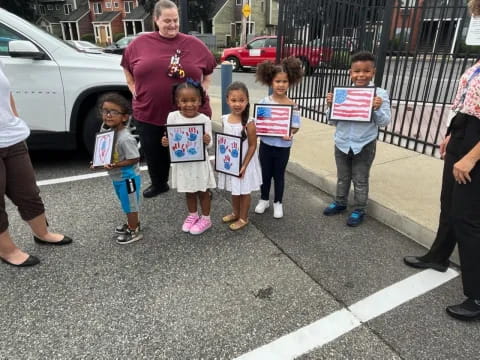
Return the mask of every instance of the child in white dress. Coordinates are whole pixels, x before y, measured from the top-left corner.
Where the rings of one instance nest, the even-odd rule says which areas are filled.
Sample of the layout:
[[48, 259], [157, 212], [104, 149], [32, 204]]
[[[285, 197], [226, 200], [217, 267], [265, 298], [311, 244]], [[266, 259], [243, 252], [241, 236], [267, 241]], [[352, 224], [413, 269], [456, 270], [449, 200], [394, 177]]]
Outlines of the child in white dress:
[[[189, 213], [182, 226], [182, 231], [195, 235], [201, 234], [210, 228], [212, 224], [210, 217], [211, 199], [208, 189], [216, 187], [215, 179], [212, 167], [208, 158], [207, 150], [205, 148], [205, 161], [178, 163], [172, 164], [172, 176], [171, 180], [173, 188], [177, 188], [178, 192], [186, 193], [186, 200]], [[210, 148], [212, 144], [212, 127], [211, 120], [205, 115], [198, 112], [199, 108], [204, 102], [205, 94], [200, 84], [192, 80], [188, 79], [185, 83], [181, 83], [175, 86], [173, 90], [174, 94], [174, 99], [179, 110], [169, 113], [167, 120], [167, 124], [187, 124], [192, 123], [199, 124], [203, 123], [205, 131], [203, 138], [203, 142]], [[169, 145], [169, 140], [165, 135], [162, 139], [162, 145], [166, 147]], [[198, 198], [202, 211], [202, 216], [199, 216], [197, 208]]]
[[240, 170], [240, 177], [220, 173], [218, 180], [218, 187], [226, 190], [232, 192], [232, 212], [222, 218], [223, 222], [230, 223], [229, 228], [232, 230], [238, 230], [244, 227], [248, 224], [248, 213], [251, 201], [251, 191], [259, 191], [262, 180], [262, 175], [258, 155], [256, 151], [257, 141], [255, 124], [252, 118], [249, 118], [249, 96], [247, 87], [242, 82], [234, 82], [227, 88], [227, 103], [230, 107], [231, 113], [222, 117], [223, 129], [223, 133], [242, 137], [242, 166]]

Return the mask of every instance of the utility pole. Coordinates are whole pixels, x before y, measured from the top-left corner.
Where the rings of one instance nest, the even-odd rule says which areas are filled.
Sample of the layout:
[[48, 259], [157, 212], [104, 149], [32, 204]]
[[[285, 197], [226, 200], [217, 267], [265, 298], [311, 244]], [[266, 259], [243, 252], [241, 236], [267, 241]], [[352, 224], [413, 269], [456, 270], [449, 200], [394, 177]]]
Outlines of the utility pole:
[[183, 33], [188, 33], [189, 29], [188, 14], [188, 9], [187, 0], [181, 0], [179, 1], [180, 13], [180, 31]]
[[243, 46], [246, 42], [246, 37], [247, 29], [246, 25], [247, 23], [246, 21], [246, 17], [244, 13], [244, 10], [248, 4], [248, 0], [243, 0], [242, 9], [242, 28], [241, 32], [240, 45]]

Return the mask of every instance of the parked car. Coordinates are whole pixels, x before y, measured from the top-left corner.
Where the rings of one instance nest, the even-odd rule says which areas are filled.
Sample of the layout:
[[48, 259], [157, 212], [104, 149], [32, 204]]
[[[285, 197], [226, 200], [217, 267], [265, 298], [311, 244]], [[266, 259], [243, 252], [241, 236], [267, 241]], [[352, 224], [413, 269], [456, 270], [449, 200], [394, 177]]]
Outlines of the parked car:
[[83, 52], [92, 53], [101, 53], [103, 52], [103, 48], [96, 45], [92, 43], [87, 41], [71, 40], [66, 40], [66, 43], [72, 46], [78, 50]]
[[130, 42], [131, 42], [139, 35], [130, 35], [122, 38], [110, 45], [104, 48], [104, 52], [108, 53], [119, 54], [121, 55]]
[[[221, 61], [230, 61], [233, 65], [234, 71], [240, 71], [244, 67], [255, 67], [260, 63], [266, 60], [275, 62], [276, 56], [277, 36], [261, 36], [253, 39], [244, 46], [232, 48], [227, 48], [222, 52]], [[285, 46], [284, 55], [298, 57], [302, 62], [306, 75], [311, 74], [323, 62], [329, 62], [333, 51], [329, 48], [316, 46], [295, 45], [293, 44]]]
[[28, 141], [30, 149], [57, 149], [72, 150], [84, 145], [92, 153], [96, 133], [100, 129], [101, 123], [97, 106], [98, 97], [106, 92], [115, 91], [129, 98], [131, 97], [120, 62], [120, 56], [108, 54], [92, 54], [77, 51], [62, 41], [23, 19], [1, 8], [0, 11], [0, 60], [4, 65], [6, 74], [10, 81], [19, 114], [25, 120], [32, 131]]

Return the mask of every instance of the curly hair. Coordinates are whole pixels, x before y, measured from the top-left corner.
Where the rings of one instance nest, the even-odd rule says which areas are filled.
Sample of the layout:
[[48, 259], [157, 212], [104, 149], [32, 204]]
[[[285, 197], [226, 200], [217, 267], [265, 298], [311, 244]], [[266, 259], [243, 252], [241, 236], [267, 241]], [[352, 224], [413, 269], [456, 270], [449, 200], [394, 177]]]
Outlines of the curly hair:
[[132, 110], [131, 103], [127, 98], [120, 94], [115, 92], [104, 93], [99, 99], [98, 102], [98, 108], [100, 112], [104, 103], [107, 102], [113, 103], [121, 108], [123, 113], [127, 114], [131, 114]]
[[468, 7], [470, 11], [473, 16], [479, 16], [480, 14], [480, 0], [469, 0], [468, 3]]
[[258, 65], [256, 73], [256, 81], [268, 86], [271, 86], [274, 78], [277, 74], [282, 72], [287, 74], [289, 85], [294, 85], [300, 82], [303, 76], [303, 71], [301, 62], [297, 57], [290, 56], [285, 58], [277, 65], [270, 61], [265, 61]]
[[177, 103], [177, 97], [179, 90], [187, 88], [196, 89], [201, 100], [201, 105], [204, 105], [206, 100], [206, 95], [204, 90], [200, 82], [198, 82], [190, 78], [187, 78], [185, 82], [181, 83], [174, 84], [172, 88], [172, 96], [173, 104], [176, 105]]

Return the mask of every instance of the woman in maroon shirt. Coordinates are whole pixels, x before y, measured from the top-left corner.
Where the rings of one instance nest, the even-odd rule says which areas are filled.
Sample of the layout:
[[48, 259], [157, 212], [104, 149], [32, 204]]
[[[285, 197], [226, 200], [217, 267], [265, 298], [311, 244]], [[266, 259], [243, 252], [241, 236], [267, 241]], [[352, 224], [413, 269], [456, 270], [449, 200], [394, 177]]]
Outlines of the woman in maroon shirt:
[[[193, 36], [179, 33], [179, 19], [177, 6], [170, 0], [161, 0], [156, 3], [154, 10], [154, 20], [160, 31], [142, 35], [133, 41], [124, 52], [121, 64], [124, 70], [129, 88], [133, 95], [133, 113], [148, 166], [151, 184], [144, 192], [144, 197], [153, 197], [170, 189], [167, 183], [169, 176], [170, 162], [168, 148], [162, 147], [161, 139], [166, 130], [165, 126], [168, 113], [176, 109], [172, 97], [172, 86], [177, 83], [185, 81], [187, 77], [202, 83], [203, 88], [207, 91], [211, 76], [216, 64], [214, 56], [204, 43]], [[206, 102], [199, 111], [211, 117], [211, 110], [207, 96]]]

